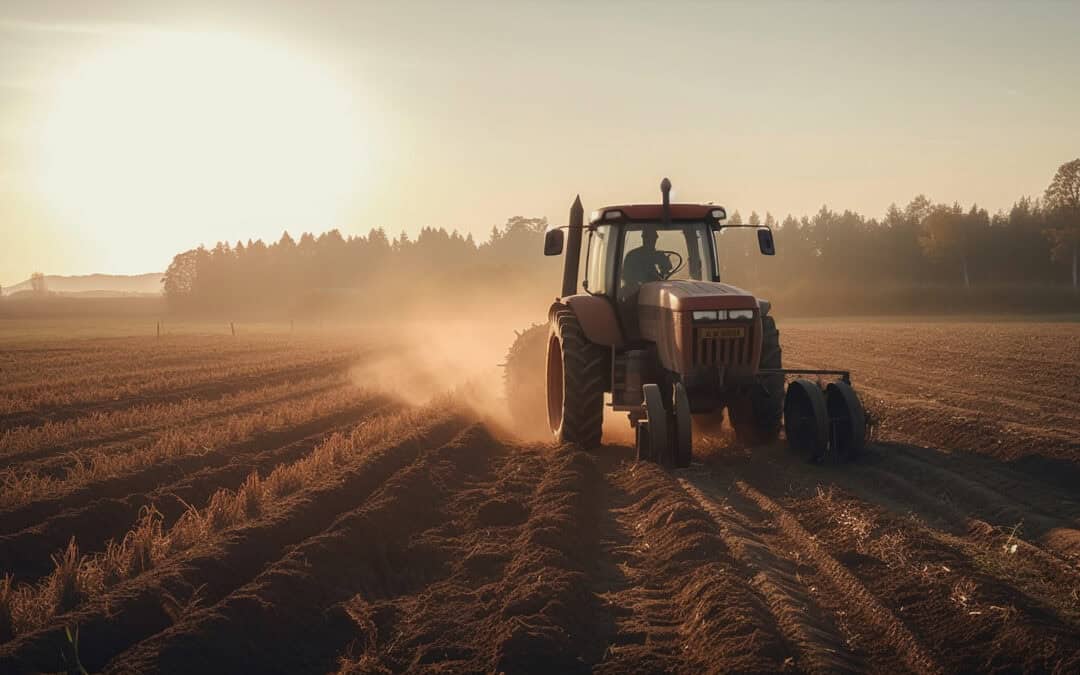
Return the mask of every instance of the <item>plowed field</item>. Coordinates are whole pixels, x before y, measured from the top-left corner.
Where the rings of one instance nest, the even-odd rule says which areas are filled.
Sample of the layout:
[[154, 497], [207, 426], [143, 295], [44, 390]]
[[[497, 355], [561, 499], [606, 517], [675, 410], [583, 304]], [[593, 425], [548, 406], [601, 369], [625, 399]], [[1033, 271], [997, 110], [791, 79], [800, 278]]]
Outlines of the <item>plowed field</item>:
[[877, 421], [874, 440], [858, 462], [837, 466], [808, 465], [782, 445], [741, 448], [727, 432], [697, 439], [695, 465], [675, 472], [635, 461], [612, 417], [605, 447], [592, 451], [520, 440], [494, 403], [477, 404], [476, 388], [488, 385], [461, 370], [459, 389], [431, 396], [401, 396], [417, 382], [455, 383], [461, 364], [446, 362], [442, 377], [407, 370], [421, 358], [343, 338], [187, 338], [87, 340], [0, 346], [0, 480], [0, 673], [86, 669], [92, 672], [575, 672], [872, 671], [881, 672], [1080, 672], [1080, 323], [853, 322], [780, 324], [786, 366], [846, 367]]

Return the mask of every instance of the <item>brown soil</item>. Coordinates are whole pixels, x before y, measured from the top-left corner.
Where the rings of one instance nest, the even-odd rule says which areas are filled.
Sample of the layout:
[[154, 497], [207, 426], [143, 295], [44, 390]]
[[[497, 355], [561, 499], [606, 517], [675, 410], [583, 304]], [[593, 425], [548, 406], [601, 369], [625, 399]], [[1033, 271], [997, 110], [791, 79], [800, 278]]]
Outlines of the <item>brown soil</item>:
[[[91, 671], [120, 672], [727, 672], [1080, 672], [1080, 368], [1080, 330], [1069, 324], [845, 323], [829, 326], [797, 324], [782, 329], [788, 364], [852, 368], [854, 381], [878, 420], [875, 440], [855, 463], [826, 467], [808, 464], [779, 444], [757, 448], [737, 447], [726, 432], [700, 441], [699, 462], [678, 472], [636, 462], [626, 445], [610, 445], [596, 451], [522, 443], [468, 412], [435, 416], [400, 439], [387, 434], [337, 476], [294, 493], [272, 509], [56, 615], [46, 626], [17, 634], [0, 646], [0, 673], [63, 670], [64, 626], [79, 626], [81, 663]], [[181, 513], [169, 494], [201, 507], [217, 487], [237, 487], [252, 468], [262, 472], [310, 453], [330, 432], [361, 423], [358, 412], [222, 453], [236, 462], [199, 464], [62, 508], [0, 533], [0, 557], [18, 585], [52, 570], [48, 555], [74, 533], [93, 552], [132, 524], [140, 506], [157, 503], [170, 522]], [[407, 406], [401, 404], [364, 415], [381, 418]]]

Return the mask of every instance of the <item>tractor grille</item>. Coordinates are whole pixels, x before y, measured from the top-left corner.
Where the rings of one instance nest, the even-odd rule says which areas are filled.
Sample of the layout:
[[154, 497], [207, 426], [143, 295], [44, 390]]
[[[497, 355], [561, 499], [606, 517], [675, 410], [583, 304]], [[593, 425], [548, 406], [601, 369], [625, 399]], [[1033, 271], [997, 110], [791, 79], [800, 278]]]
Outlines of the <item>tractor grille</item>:
[[751, 365], [753, 356], [753, 337], [754, 323], [732, 325], [744, 328], [744, 335], [740, 337], [727, 338], [719, 337], [708, 337], [709, 329], [717, 326], [696, 326], [694, 330], [693, 353], [693, 366], [734, 365]]

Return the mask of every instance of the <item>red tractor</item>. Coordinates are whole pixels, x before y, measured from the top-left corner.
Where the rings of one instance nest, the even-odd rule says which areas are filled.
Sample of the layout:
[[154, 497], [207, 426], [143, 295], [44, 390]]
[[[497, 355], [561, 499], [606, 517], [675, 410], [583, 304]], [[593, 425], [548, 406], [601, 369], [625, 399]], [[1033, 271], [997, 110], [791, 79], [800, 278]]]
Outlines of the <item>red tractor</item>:
[[[711, 204], [670, 204], [670, 180], [661, 182], [662, 204], [608, 206], [594, 212], [586, 225], [580, 199], [574, 201], [568, 226], [550, 228], [545, 234], [544, 255], [565, 255], [562, 292], [549, 309], [548, 327], [538, 326], [520, 335], [506, 362], [507, 395], [511, 410], [521, 418], [536, 414], [546, 398], [547, 425], [556, 440], [592, 447], [600, 444], [606, 393], [612, 410], [626, 412], [636, 432], [637, 458], [679, 467], [691, 462], [693, 418], [720, 415], [725, 407], [737, 437], [746, 444], [770, 443], [784, 430], [790, 445], [816, 463], [854, 458], [864, 445], [867, 417], [846, 371], [815, 371], [783, 369], [778, 331], [768, 301], [720, 280], [715, 234], [726, 228], [748, 226], [727, 224], [725, 208]], [[528, 360], [537, 359], [541, 348], [546, 354], [545, 391], [541, 395]], [[776, 254], [771, 229], [757, 227], [757, 239], [762, 255]], [[582, 239], [587, 232], [583, 293], [578, 291]]]

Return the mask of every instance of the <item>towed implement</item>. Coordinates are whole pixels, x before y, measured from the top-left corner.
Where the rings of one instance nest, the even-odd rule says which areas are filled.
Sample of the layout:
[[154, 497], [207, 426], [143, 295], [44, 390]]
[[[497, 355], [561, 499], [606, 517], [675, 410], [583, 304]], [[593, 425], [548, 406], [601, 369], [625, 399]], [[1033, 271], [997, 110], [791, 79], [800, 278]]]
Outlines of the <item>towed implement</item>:
[[[694, 422], [726, 413], [739, 441], [752, 445], [775, 441], [783, 428], [790, 446], [816, 463], [852, 459], [863, 448], [867, 417], [847, 371], [783, 369], [779, 335], [769, 302], [737, 287], [720, 281], [716, 234], [726, 228], [747, 226], [727, 223], [725, 208], [711, 204], [670, 204], [670, 180], [661, 182], [662, 204], [611, 206], [595, 211], [586, 224], [580, 198], [574, 201], [567, 226], [549, 228], [545, 234], [544, 255], [564, 255], [562, 292], [548, 310], [548, 324], [521, 333], [507, 360], [507, 376], [509, 408], [520, 416], [539, 416], [546, 401], [546, 425], [556, 440], [590, 447], [600, 445], [604, 405], [626, 414], [635, 431], [637, 458], [679, 467], [691, 463]], [[523, 371], [526, 353], [545, 352], [543, 386]], [[755, 227], [761, 254], [775, 255], [774, 237], [768, 227]], [[586, 233], [584, 279], [579, 293], [580, 262]]]

